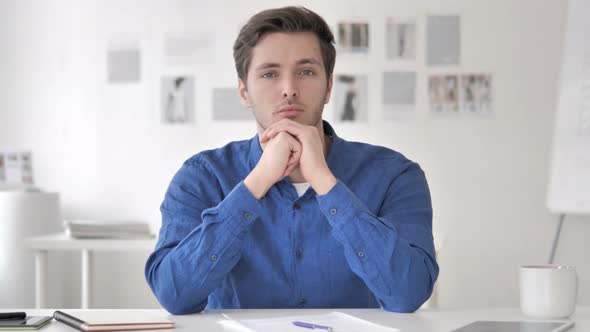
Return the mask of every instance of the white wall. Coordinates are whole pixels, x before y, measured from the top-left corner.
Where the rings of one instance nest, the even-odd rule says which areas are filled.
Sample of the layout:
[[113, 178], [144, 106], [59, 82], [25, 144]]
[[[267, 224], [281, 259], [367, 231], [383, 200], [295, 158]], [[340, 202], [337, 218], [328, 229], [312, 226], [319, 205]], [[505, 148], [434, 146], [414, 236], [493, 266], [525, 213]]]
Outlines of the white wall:
[[[371, 54], [365, 63], [339, 57], [335, 72], [369, 72], [369, 124], [336, 124], [336, 132], [344, 138], [388, 146], [419, 162], [427, 173], [433, 197], [435, 231], [448, 234], [438, 261], [442, 271], [438, 282], [441, 307], [518, 306], [518, 265], [525, 263], [543, 263], [547, 258], [557, 217], [546, 211], [545, 200], [554, 113], [556, 105], [560, 54], [566, 8], [565, 1], [516, 1], [452, 0], [335, 2], [326, 0], [309, 2], [309, 7], [321, 13], [333, 27], [339, 18], [368, 18], [371, 24]], [[185, 1], [3, 0], [0, 4], [0, 147], [32, 148], [36, 183], [44, 189], [61, 192], [65, 218], [135, 219], [148, 221], [158, 227], [160, 202], [171, 177], [185, 159], [202, 149], [222, 146], [226, 141], [251, 137], [255, 131], [254, 123], [212, 122], [211, 88], [236, 85], [231, 46], [241, 24], [256, 11], [290, 2], [264, 1]], [[462, 46], [461, 66], [434, 69], [424, 66], [423, 48], [419, 46], [418, 77], [418, 104], [415, 118], [389, 122], [380, 121], [381, 73], [384, 69], [411, 69], [415, 67], [383, 63], [385, 18], [417, 16], [419, 25], [418, 45], [423, 45], [426, 14], [461, 14]], [[488, 72], [493, 74], [494, 114], [490, 117], [435, 117], [428, 112], [425, 77], [432, 72]], [[121, 255], [97, 255], [94, 307], [153, 307], [157, 304], [143, 280], [143, 264], [148, 253]], [[183, 126], [163, 126], [159, 124], [159, 76], [172, 73], [190, 73], [196, 77], [196, 123]], [[215, 55], [209, 64], [174, 69], [162, 65], [162, 38], [165, 32], [195, 30], [211, 33], [215, 41]], [[142, 83], [106, 86], [106, 46], [113, 35], [136, 36], [140, 42], [142, 53]], [[556, 262], [578, 265], [581, 285], [579, 303], [590, 305], [590, 266], [584, 256], [583, 238], [590, 232], [590, 217], [579, 217], [566, 222]], [[55, 282], [64, 285], [63, 301], [53, 306], [79, 306], [77, 259], [73, 254], [54, 257], [67, 263], [71, 272]], [[329, 104], [324, 117], [333, 118]]]

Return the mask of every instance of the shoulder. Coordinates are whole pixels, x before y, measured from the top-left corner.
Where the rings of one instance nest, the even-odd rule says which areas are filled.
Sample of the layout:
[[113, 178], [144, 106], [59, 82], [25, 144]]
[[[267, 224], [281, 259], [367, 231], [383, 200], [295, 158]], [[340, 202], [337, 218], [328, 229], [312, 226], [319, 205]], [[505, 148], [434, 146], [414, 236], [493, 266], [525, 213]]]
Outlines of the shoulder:
[[240, 141], [233, 141], [221, 147], [202, 151], [192, 156], [185, 161], [183, 166], [200, 168], [208, 170], [211, 170], [229, 165], [233, 165], [235, 168], [235, 164], [246, 163], [249, 153], [251, 140], [242, 140]]
[[340, 154], [339, 158], [353, 162], [365, 161], [366, 162], [397, 164], [401, 165], [413, 162], [407, 158], [401, 153], [397, 151], [387, 147], [360, 142], [348, 141], [340, 139], [340, 146], [338, 153]]
[[243, 175], [247, 170], [250, 145], [249, 140], [231, 142], [219, 148], [201, 151], [187, 159], [173, 177], [170, 186], [174, 191], [174, 188], [184, 192], [190, 192], [192, 196], [207, 197], [207, 202], [217, 202], [222, 199], [224, 194], [232, 189], [240, 180]]

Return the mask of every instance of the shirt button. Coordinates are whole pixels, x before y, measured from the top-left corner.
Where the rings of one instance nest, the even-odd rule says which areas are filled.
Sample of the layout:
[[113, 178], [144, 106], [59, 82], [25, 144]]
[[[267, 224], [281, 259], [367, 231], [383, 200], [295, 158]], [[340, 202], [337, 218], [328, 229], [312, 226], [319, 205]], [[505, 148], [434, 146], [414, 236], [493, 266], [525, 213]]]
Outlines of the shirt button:
[[357, 253], [358, 257], [364, 257], [364, 255], [365, 255], [363, 251], [360, 251]]
[[306, 299], [304, 298], [302, 298], [299, 300], [299, 304], [303, 306], [304, 305], [306, 304]]
[[330, 211], [331, 214], [334, 215], [338, 212], [337, 211], [336, 208], [332, 208]]
[[297, 203], [296, 202], [293, 206], [293, 208], [296, 210], [298, 210], [302, 207]]
[[243, 216], [245, 217], [243, 218], [249, 219], [251, 216], [252, 215], [248, 212], [244, 212]]
[[217, 260], [217, 256], [215, 255], [213, 255], [209, 258], [213, 261], [216, 261]]
[[299, 259], [301, 258], [303, 254], [301, 249], [297, 249], [296, 253], [296, 257]]

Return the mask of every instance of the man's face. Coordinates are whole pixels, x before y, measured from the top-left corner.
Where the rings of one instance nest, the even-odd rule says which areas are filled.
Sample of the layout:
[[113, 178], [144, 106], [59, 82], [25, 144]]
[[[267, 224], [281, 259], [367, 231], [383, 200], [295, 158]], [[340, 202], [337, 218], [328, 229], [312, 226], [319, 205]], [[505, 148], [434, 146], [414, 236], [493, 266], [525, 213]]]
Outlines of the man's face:
[[320, 127], [323, 107], [329, 100], [332, 84], [332, 78], [327, 79], [318, 38], [311, 32], [300, 33], [270, 33], [262, 37], [253, 49], [251, 62], [247, 75], [246, 82], [239, 80], [239, 94], [243, 104], [246, 108], [251, 108], [258, 124], [259, 131], [264, 130], [273, 123], [285, 118], [289, 118], [302, 124]]

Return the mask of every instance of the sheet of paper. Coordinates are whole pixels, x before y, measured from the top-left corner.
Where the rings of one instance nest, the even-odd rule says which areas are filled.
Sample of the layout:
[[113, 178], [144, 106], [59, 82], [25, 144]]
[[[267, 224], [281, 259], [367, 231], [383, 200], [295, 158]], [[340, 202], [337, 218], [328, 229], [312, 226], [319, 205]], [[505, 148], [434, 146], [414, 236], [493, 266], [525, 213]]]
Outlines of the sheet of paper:
[[416, 57], [416, 26], [415, 19], [409, 20], [403, 20], [388, 18], [386, 25], [386, 56], [388, 60], [408, 60], [415, 61]]
[[[226, 320], [218, 322], [226, 328], [233, 331], [241, 331], [274, 332], [278, 331], [285, 332], [304, 332], [308, 330], [304, 328], [293, 325], [293, 321], [298, 321], [332, 327], [334, 332], [356, 332], [361, 331], [384, 332], [399, 332], [399, 329], [383, 326], [340, 312], [332, 312], [327, 314], [309, 315], [303, 315], [279, 317], [241, 320]], [[315, 329], [314, 331], [325, 331], [323, 330]]]
[[552, 213], [590, 214], [590, 148], [590, 83], [590, 40], [588, 32], [590, 28], [590, 21], [586, 16], [590, 9], [590, 2], [586, 0], [571, 0], [568, 4], [568, 10], [564, 43], [562, 54], [561, 72], [559, 92], [559, 101], [557, 107], [555, 126], [553, 132], [553, 147], [547, 198], [547, 206]]
[[449, 15], [447, 16], [429, 16], [427, 19], [427, 63], [429, 66], [444, 65], [460, 65], [460, 17], [456, 15]]
[[141, 79], [141, 58], [140, 41], [138, 37], [121, 34], [109, 36], [107, 55], [107, 81], [109, 84], [126, 83], [138, 83]]
[[413, 113], [415, 109], [416, 99], [416, 72], [402, 71], [388, 71], [383, 73], [383, 105], [384, 119], [390, 119], [394, 118], [398, 115]]
[[331, 99], [334, 106], [334, 122], [368, 122], [368, 75], [349, 75], [339, 74], [334, 79], [334, 87]]
[[194, 77], [190, 76], [163, 76], [161, 79], [161, 119], [163, 124], [180, 124], [191, 123], [195, 116], [195, 112], [194, 108], [195, 102], [195, 91], [194, 87], [195, 81]]

